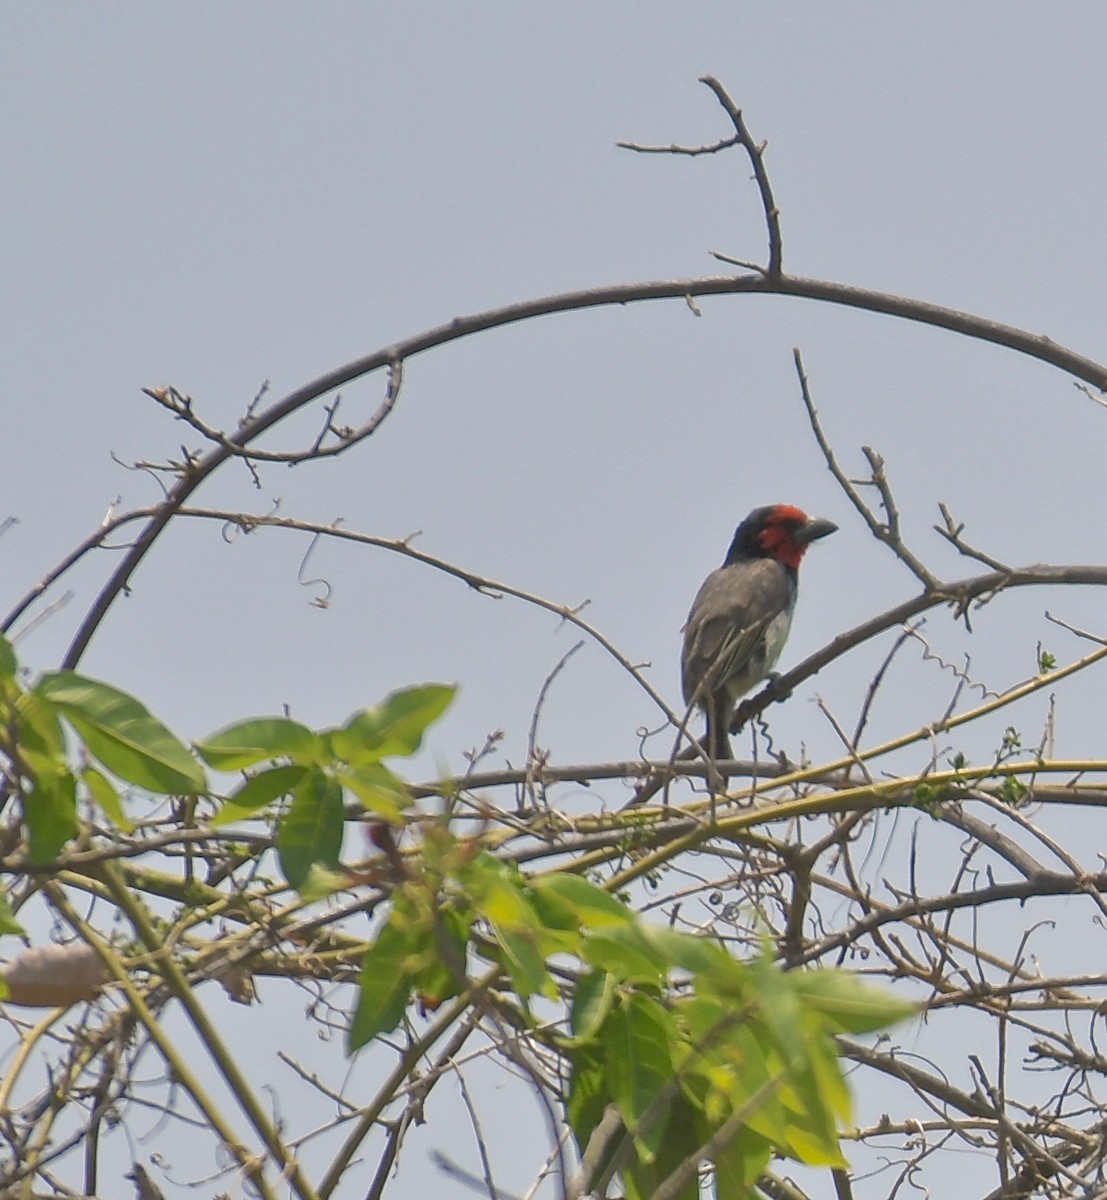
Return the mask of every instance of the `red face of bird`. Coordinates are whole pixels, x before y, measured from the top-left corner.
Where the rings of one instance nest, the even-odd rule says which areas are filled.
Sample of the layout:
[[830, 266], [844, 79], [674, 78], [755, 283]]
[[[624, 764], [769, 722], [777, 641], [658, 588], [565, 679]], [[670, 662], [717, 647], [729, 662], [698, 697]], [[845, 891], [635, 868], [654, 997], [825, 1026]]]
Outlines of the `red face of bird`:
[[736, 533], [728, 561], [749, 557], [771, 557], [797, 570], [809, 543], [835, 532], [838, 526], [827, 520], [809, 516], [799, 508], [789, 505], [778, 504], [755, 510], [744, 520]]

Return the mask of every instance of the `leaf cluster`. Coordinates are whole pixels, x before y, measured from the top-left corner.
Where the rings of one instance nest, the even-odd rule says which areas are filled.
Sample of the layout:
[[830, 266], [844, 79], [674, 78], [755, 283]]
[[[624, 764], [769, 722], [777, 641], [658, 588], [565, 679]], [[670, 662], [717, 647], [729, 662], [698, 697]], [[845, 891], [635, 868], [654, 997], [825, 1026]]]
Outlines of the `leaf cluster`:
[[[95, 805], [119, 832], [134, 829], [123, 802], [129, 790], [211, 801], [211, 830], [266, 815], [275, 822], [275, 846], [284, 877], [305, 899], [356, 886], [361, 877], [341, 865], [348, 796], [371, 818], [370, 837], [382, 855], [373, 881], [387, 898], [384, 917], [362, 960], [346, 1046], [351, 1053], [398, 1029], [414, 1001], [424, 1014], [456, 996], [478, 1008], [496, 1006], [564, 1063], [563, 1104], [581, 1157], [600, 1174], [619, 1173], [628, 1197], [647, 1197], [668, 1179], [675, 1195], [692, 1198], [701, 1161], [713, 1165], [718, 1196], [746, 1197], [774, 1153], [814, 1165], [842, 1166], [837, 1130], [851, 1114], [833, 1037], [876, 1029], [914, 1010], [840, 971], [783, 972], [766, 954], [744, 963], [709, 938], [651, 926], [622, 899], [568, 868], [529, 875], [497, 856], [480, 831], [463, 836], [452, 829], [449, 805], [438, 815], [416, 812], [410, 788], [384, 760], [413, 755], [454, 696], [454, 688], [434, 683], [398, 691], [337, 727], [316, 731], [286, 716], [239, 721], [188, 748], [136, 699], [103, 682], [68, 671], [51, 672], [26, 686], [9, 643], [0, 642], [0, 741], [8, 792], [19, 803], [29, 865], [45, 866], [82, 834], [81, 804]], [[31, 1002], [70, 1003], [95, 996], [100, 981], [62, 994], [43, 966], [51, 957], [32, 950], [16, 964], [14, 979]], [[617, 1114], [620, 1136], [591, 1147], [607, 1112]], [[209, 772], [242, 774], [228, 795], [216, 793]], [[21, 932], [9, 907], [0, 908], [0, 932]], [[557, 1013], [553, 1021], [537, 1019], [540, 1005]]]
[[[509, 985], [516, 1023], [554, 1044], [569, 1067], [563, 1099], [581, 1158], [588, 1162], [591, 1141], [609, 1109], [615, 1111], [623, 1137], [611, 1139], [596, 1160], [598, 1172], [620, 1171], [627, 1197], [648, 1197], [675, 1173], [687, 1176], [673, 1195], [698, 1196], [697, 1168], [702, 1160], [714, 1165], [717, 1196], [746, 1197], [774, 1154], [813, 1165], [844, 1166], [837, 1130], [850, 1119], [850, 1099], [838, 1061], [835, 1034], [869, 1032], [908, 1015], [915, 1009], [841, 971], [784, 972], [766, 954], [743, 963], [710, 938], [652, 926], [602, 887], [568, 871], [531, 877], [438, 830], [426, 862], [396, 891], [388, 916], [364, 958], [348, 1045], [354, 1050], [399, 1026], [414, 995], [425, 1009], [467, 991], [479, 1002], [500, 981]], [[556, 1035], [538, 1023], [530, 1002], [565, 1000], [566, 1018]], [[494, 968], [476, 983], [465, 967], [478, 958]]]

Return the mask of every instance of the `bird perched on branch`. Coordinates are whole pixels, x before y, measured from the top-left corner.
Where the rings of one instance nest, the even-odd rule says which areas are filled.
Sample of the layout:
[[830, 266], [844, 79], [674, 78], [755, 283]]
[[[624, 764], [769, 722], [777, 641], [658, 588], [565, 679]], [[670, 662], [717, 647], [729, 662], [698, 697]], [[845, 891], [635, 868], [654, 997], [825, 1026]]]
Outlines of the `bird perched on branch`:
[[810, 543], [834, 532], [838, 527], [828, 520], [810, 517], [794, 506], [779, 504], [756, 508], [739, 524], [722, 566], [711, 572], [700, 587], [683, 630], [682, 683], [686, 704], [704, 709], [707, 727], [703, 744], [713, 761], [731, 758], [728, 734], [738, 700], [771, 672], [788, 637], [797, 598], [799, 564]]

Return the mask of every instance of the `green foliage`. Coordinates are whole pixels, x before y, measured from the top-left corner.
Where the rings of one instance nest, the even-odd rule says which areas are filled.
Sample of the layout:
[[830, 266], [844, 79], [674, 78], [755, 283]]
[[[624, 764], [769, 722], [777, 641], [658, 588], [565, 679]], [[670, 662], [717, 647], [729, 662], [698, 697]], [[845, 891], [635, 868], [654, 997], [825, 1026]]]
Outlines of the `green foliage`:
[[453, 840], [440, 826], [430, 838], [434, 863], [424, 872], [411, 874], [395, 890], [390, 914], [363, 958], [358, 999], [346, 1044], [352, 1053], [379, 1035], [393, 1031], [401, 1022], [412, 996], [417, 996], [422, 1007], [432, 1009], [468, 988], [466, 965], [474, 912], [462, 903], [460, 895], [444, 896], [438, 893], [442, 867], [459, 866], [470, 850], [466, 843]]
[[545, 964], [546, 955], [569, 949], [571, 939], [563, 928], [545, 926], [530, 896], [523, 877], [488, 854], [480, 853], [458, 870], [458, 881], [475, 916], [484, 918], [495, 941], [491, 958], [500, 964], [508, 974], [513, 990], [523, 999], [538, 994], [556, 998], [556, 990]]
[[1005, 730], [997, 757], [998, 761], [1005, 761], [1018, 753], [1022, 746], [1021, 733], [1013, 726], [1008, 726]]
[[455, 687], [439, 684], [429, 684], [392, 692], [378, 708], [363, 710], [353, 716], [344, 726], [325, 735], [332, 744], [332, 755], [354, 765], [379, 762], [383, 758], [393, 756], [408, 757], [420, 750], [425, 730], [445, 712], [457, 691]]
[[105, 814], [113, 825], [124, 832], [129, 833], [133, 831], [134, 825], [124, 812], [118, 790], [102, 772], [89, 764], [80, 773], [79, 779], [86, 787], [90, 796]]
[[569, 1016], [569, 1027], [573, 1035], [584, 1045], [596, 1037], [610, 1010], [616, 995], [616, 977], [607, 971], [593, 970], [580, 976], [573, 993]]
[[36, 772], [32, 783], [23, 795], [24, 821], [28, 831], [28, 856], [31, 862], [37, 864], [46, 863], [55, 858], [65, 844], [78, 834], [78, 825], [76, 811], [76, 781], [69, 769], [61, 768], [53, 770], [40, 768]]
[[404, 811], [411, 805], [410, 793], [405, 783], [381, 762], [362, 762], [347, 768], [339, 768], [335, 775], [336, 779], [357, 798], [365, 809], [376, 814], [395, 825], [402, 821]]
[[849, 972], [822, 970], [790, 974], [791, 983], [807, 1008], [817, 1013], [832, 1033], [856, 1035], [874, 1031], [908, 1017], [916, 1011], [915, 1006], [864, 983]]
[[[597, 885], [572, 874], [554, 873], [530, 879], [439, 823], [425, 826], [425, 860], [409, 866], [389, 914], [363, 961], [359, 999], [349, 1037], [351, 1051], [400, 1025], [412, 996], [424, 997], [429, 962], [450, 964], [434, 980], [433, 1004], [470, 986], [465, 964], [476, 958], [498, 965], [520, 1007], [518, 1019], [528, 1024], [530, 997], [565, 1000], [568, 1020], [556, 1043], [571, 1065], [567, 1113], [582, 1155], [609, 1105], [615, 1107], [629, 1142], [629, 1154], [618, 1137], [607, 1150], [608, 1166], [618, 1165], [627, 1197], [648, 1197], [687, 1161], [706, 1156], [715, 1164], [718, 1196], [745, 1198], [774, 1152], [812, 1165], [843, 1166], [836, 1129], [851, 1118], [850, 1099], [836, 1056], [835, 1034], [869, 1032], [909, 1015], [915, 1009], [841, 971], [783, 972], [768, 956], [741, 963], [711, 939], [653, 927]], [[550, 961], [578, 963], [575, 986], [558, 991]], [[696, 1171], [675, 1192], [689, 1200], [697, 1194]], [[443, 932], [447, 924], [454, 941], [443, 954]]]
[[[611, 1138], [591, 1155], [601, 1173], [617, 1171], [628, 1200], [644, 1200], [663, 1186], [679, 1200], [697, 1200], [700, 1161], [712, 1164], [718, 1198], [747, 1198], [774, 1153], [816, 1166], [843, 1165], [836, 1129], [851, 1116], [833, 1037], [878, 1029], [914, 1010], [840, 971], [783, 972], [768, 955], [741, 963], [710, 939], [652, 926], [597, 883], [562, 869], [531, 878], [484, 847], [482, 829], [463, 837], [454, 830], [448, 803], [440, 814], [414, 812], [410, 789], [384, 760], [413, 755], [454, 696], [454, 688], [435, 684], [393, 692], [377, 707], [358, 711], [342, 726], [316, 731], [282, 716], [241, 721], [196, 744], [195, 755], [130, 695], [71, 672], [53, 672], [26, 689], [9, 644], [0, 639], [0, 750], [21, 805], [30, 859], [50, 863], [79, 832], [78, 797], [93, 801], [120, 830], [131, 829], [120, 795], [121, 786], [215, 800], [214, 825], [253, 818], [275, 807], [276, 854], [285, 879], [307, 899], [362, 881], [374, 882], [386, 897], [376, 935], [363, 957], [347, 1043], [351, 1052], [398, 1028], [414, 1000], [424, 1013], [457, 996], [510, 1008], [512, 1023], [560, 1053], [568, 1064], [567, 1116], [582, 1156], [608, 1113], [619, 1116]], [[373, 816], [369, 836], [381, 852], [368, 873], [353, 875], [340, 865], [348, 799]], [[227, 797], [213, 793], [204, 766], [246, 775]], [[0, 935], [22, 932], [9, 905], [0, 896]], [[1003, 752], [1014, 753], [1019, 743], [1009, 730]], [[563, 1019], [550, 1023], [550, 1006], [560, 1007]], [[531, 1012], [542, 1001], [541, 1022]]]
[[335, 870], [338, 866], [344, 828], [343, 796], [341, 787], [322, 770], [312, 768], [292, 791], [292, 802], [283, 815], [278, 832], [277, 845], [280, 864], [285, 877], [292, 886], [302, 890], [314, 867]]
[[548, 914], [546, 923], [553, 926], [558, 904], [565, 928], [575, 928], [578, 924], [590, 929], [626, 925], [634, 920], [625, 904], [607, 892], [575, 874], [555, 874], [540, 877], [532, 882], [531, 887], [537, 907]]
[[257, 718], [233, 724], [196, 743], [196, 752], [213, 770], [254, 772], [223, 802], [212, 823], [219, 827], [253, 816], [285, 796], [290, 800], [277, 820], [276, 838], [280, 865], [287, 881], [304, 895], [319, 896], [342, 885], [344, 877], [338, 872], [345, 824], [344, 802], [347, 791], [366, 810], [388, 823], [399, 825], [412, 802], [407, 784], [384, 763], [385, 758], [410, 755], [419, 750], [427, 727], [443, 713], [457, 690], [450, 685], [432, 684], [392, 692], [378, 707], [358, 711], [343, 726], [317, 731], [286, 717]]
[[0, 635], [0, 682], [9, 682], [14, 680], [18, 669], [18, 662], [13, 648], [7, 639]]
[[998, 793], [999, 799], [1004, 803], [1013, 807], [1018, 807], [1029, 792], [1029, 787], [1012, 774], [1004, 777], [1000, 785]]
[[306, 766], [315, 765], [322, 757], [322, 740], [309, 728], [288, 718], [273, 717], [248, 720], [229, 726], [208, 738], [196, 743], [197, 753], [214, 769], [224, 771], [244, 770], [268, 761], [279, 759]]
[[[581, 957], [606, 965], [581, 977], [570, 1013], [571, 1040], [563, 1047], [573, 1063], [568, 1109], [575, 1136], [583, 1151], [608, 1104], [615, 1103], [636, 1152], [623, 1174], [628, 1196], [649, 1196], [690, 1154], [701, 1154], [725, 1125], [728, 1136], [713, 1150], [718, 1196], [745, 1197], [773, 1152], [813, 1165], [843, 1165], [835, 1129], [850, 1118], [849, 1096], [835, 1054], [833, 1034], [870, 1032], [914, 1011], [844, 972], [782, 972], [768, 957], [742, 964], [708, 939], [652, 928], [635, 918], [613, 938], [610, 931], [583, 934]], [[693, 1176], [682, 1194], [695, 1195]]]
[[395, 908], [391, 918], [379, 932], [373, 945], [364, 957], [360, 974], [358, 1000], [348, 1033], [348, 1045], [351, 1050], [359, 1048], [380, 1034], [390, 1032], [400, 1024], [413, 991], [413, 976], [408, 967], [408, 960], [415, 945], [408, 922], [398, 918]]
[[25, 936], [25, 931], [16, 918], [6, 897], [0, 894], [0, 935]]
[[131, 830], [117, 782], [160, 795], [213, 796], [202, 764], [219, 771], [254, 771], [219, 807], [213, 822], [217, 827], [250, 817], [284, 797], [290, 798], [275, 830], [279, 862], [288, 882], [313, 896], [337, 886], [346, 792], [382, 820], [399, 825], [411, 803], [408, 788], [382, 760], [418, 751], [427, 727], [446, 709], [456, 689], [436, 683], [392, 692], [380, 706], [355, 713], [342, 727], [318, 732], [285, 717], [257, 718], [234, 724], [195, 745], [198, 758], [135, 698], [103, 682], [65, 671], [47, 673], [30, 689], [19, 683], [17, 659], [9, 642], [0, 637], [0, 751], [21, 801], [29, 858], [33, 863], [51, 862], [78, 833], [78, 797], [87, 795], [120, 830]]
[[620, 995], [617, 1003], [611, 1007], [597, 1035], [605, 1068], [603, 1088], [608, 1098], [616, 1104], [627, 1130], [634, 1138], [639, 1158], [652, 1163], [661, 1147], [668, 1112], [676, 1091], [670, 1048], [678, 1036], [678, 1026], [668, 1008], [657, 998], [635, 989], [628, 989]]
[[[204, 772], [187, 748], [137, 700], [109, 685], [65, 670], [46, 674], [30, 690], [19, 683], [17, 662], [10, 643], [0, 638], [0, 755], [5, 759], [12, 790], [20, 799], [29, 860], [35, 864], [50, 862], [78, 832], [77, 796], [84, 795], [96, 803], [113, 823], [125, 830], [130, 828], [112, 778], [157, 794], [192, 794], [206, 792]], [[70, 764], [74, 756], [83, 762], [76, 772]]]
[[219, 827], [240, 820], [251, 815], [280, 798], [291, 793], [308, 773], [308, 768], [296, 765], [273, 767], [248, 778], [225, 802], [213, 818], [213, 827]]
[[33, 692], [69, 723], [80, 737], [89, 753], [115, 775], [126, 782], [159, 794], [185, 794], [202, 793], [207, 789], [204, 773], [187, 748], [134, 698], [106, 684], [65, 671], [44, 675]]

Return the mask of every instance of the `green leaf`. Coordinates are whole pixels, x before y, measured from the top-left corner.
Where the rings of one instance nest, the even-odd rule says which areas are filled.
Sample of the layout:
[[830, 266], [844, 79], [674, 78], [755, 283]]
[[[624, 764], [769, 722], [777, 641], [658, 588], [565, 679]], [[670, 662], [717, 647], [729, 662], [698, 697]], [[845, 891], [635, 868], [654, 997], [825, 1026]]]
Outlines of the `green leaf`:
[[15, 917], [6, 896], [0, 893], [0, 936], [9, 935], [25, 937], [26, 933]]
[[[841, 1074], [833, 1038], [817, 1013], [800, 1006], [793, 1047], [780, 1047], [780, 1030], [770, 1025], [763, 1010], [781, 997], [782, 989], [773, 986], [771, 1002], [759, 985], [758, 1002], [746, 1012], [736, 1012], [725, 998], [694, 996], [677, 1001], [674, 1009], [679, 1027], [689, 1036], [689, 1053], [676, 1063], [684, 1080], [694, 1082], [702, 1090], [704, 1109], [714, 1129], [735, 1112], [745, 1112], [745, 1125], [756, 1137], [739, 1144], [728, 1167], [734, 1173], [754, 1170], [764, 1159], [756, 1138], [763, 1138], [782, 1154], [813, 1165], [843, 1166], [836, 1122], [849, 1120], [849, 1095]], [[784, 989], [794, 978], [775, 970]], [[744, 1197], [740, 1188], [728, 1194]]]
[[582, 949], [583, 958], [590, 964], [614, 975], [621, 980], [658, 986], [666, 976], [668, 967], [666, 960], [639, 925], [635, 923], [595, 931], [585, 939]]
[[650, 926], [646, 930], [650, 943], [663, 958], [670, 969], [678, 968], [694, 976], [697, 982], [697, 990], [707, 989], [737, 999], [744, 999], [750, 987], [748, 966], [735, 960], [722, 946], [707, 936], [690, 934], [670, 929]]
[[303, 781], [308, 769], [301, 766], [280, 766], [261, 772], [249, 779], [225, 801], [212, 820], [214, 829], [243, 819], [293, 791]]
[[102, 773], [92, 766], [86, 766], [80, 773], [81, 782], [86, 786], [91, 797], [116, 828], [128, 833], [133, 831], [134, 825], [124, 812], [119, 794], [114, 786]]
[[347, 1049], [350, 1054], [379, 1035], [391, 1032], [399, 1025], [410, 999], [413, 984], [404, 964], [412, 951], [409, 940], [392, 919], [382, 928], [374, 944], [367, 950], [362, 963], [358, 1001], [347, 1037]]
[[605, 971], [592, 971], [580, 978], [574, 989], [569, 1019], [570, 1028], [575, 1038], [582, 1041], [594, 1038], [600, 1030], [615, 997], [616, 987], [614, 978]]
[[758, 1016], [772, 1036], [782, 1058], [791, 1068], [801, 1062], [804, 1051], [802, 1015], [803, 1011], [791, 974], [787, 974], [765, 955], [748, 964], [757, 998]]
[[[822, 1051], [811, 1045], [819, 1039], [811, 1036], [810, 1013], [807, 1022], [802, 1021], [797, 1035], [800, 1040], [785, 1059], [774, 1033], [760, 1022], [751, 1023], [737, 1030], [738, 1040], [745, 1045], [745, 1058], [756, 1065], [753, 1074], [762, 1071], [773, 1086], [771, 1093], [750, 1117], [749, 1125], [774, 1143], [780, 1153], [811, 1165], [839, 1167], [845, 1165], [838, 1142], [834, 1113], [824, 1101], [820, 1078], [813, 1066], [813, 1057]], [[753, 1080], [745, 1076], [740, 1080], [743, 1089], [749, 1089]], [[831, 1039], [825, 1034], [825, 1048], [833, 1047]]]
[[381, 763], [365, 763], [335, 773], [337, 780], [354, 794], [366, 810], [394, 823], [399, 823], [405, 810], [412, 805], [411, 789], [397, 776]]
[[[593, 1131], [599, 1122], [610, 1099], [607, 1074], [601, 1051], [593, 1044], [569, 1047], [568, 1053], [571, 1065], [566, 1113], [578, 1147], [580, 1158], [584, 1154]], [[614, 1138], [609, 1153], [613, 1153], [620, 1139]]]
[[753, 1186], [764, 1173], [770, 1161], [772, 1152], [771, 1143], [748, 1126], [744, 1126], [715, 1153], [716, 1195], [719, 1200], [746, 1200], [754, 1195]]
[[422, 1002], [435, 1004], [460, 993], [468, 982], [466, 975], [466, 959], [471, 921], [469, 916], [451, 908], [444, 909], [438, 908], [435, 913], [432, 935], [421, 954], [413, 957], [411, 968], [413, 986]]
[[77, 835], [78, 829], [76, 814], [76, 780], [68, 770], [37, 774], [32, 790], [24, 797], [24, 820], [27, 827], [29, 840], [28, 855], [32, 863], [39, 864], [52, 861], [68, 841]]
[[589, 928], [598, 928], [630, 924], [634, 919], [633, 915], [625, 904], [600, 887], [578, 875], [567, 873], [557, 873], [539, 877], [531, 881], [531, 888], [536, 894], [555, 898], [561, 901], [573, 911], [579, 924]]
[[791, 973], [792, 985], [807, 1007], [819, 1013], [834, 1033], [860, 1034], [884, 1028], [919, 1013], [918, 1005], [864, 982], [852, 973], [840, 970], [812, 970]]
[[495, 940], [502, 953], [497, 957], [508, 973], [512, 987], [520, 997], [543, 995], [555, 1000], [557, 994], [552, 979], [546, 969], [544, 958], [533, 932], [524, 928], [515, 928], [495, 922], [490, 922]]
[[197, 752], [214, 769], [226, 771], [243, 770], [261, 763], [279, 759], [287, 759], [304, 766], [316, 765], [323, 757], [321, 739], [312, 730], [300, 723], [284, 717], [269, 717], [243, 721], [224, 728], [196, 745]]
[[[812, 1166], [846, 1167], [838, 1139], [836, 1117], [840, 1105], [837, 1099], [838, 1092], [845, 1093], [845, 1088], [839, 1077], [837, 1088], [831, 1089], [830, 1096], [823, 1090], [823, 1072], [814, 1069], [820, 1053], [809, 1050], [805, 1060], [801, 1066], [790, 1071], [786, 1086], [780, 1092], [787, 1116], [780, 1133], [780, 1142], [792, 1156]], [[848, 1094], [845, 1094], [845, 1118], [849, 1117]]]
[[[661, 1186], [681, 1165], [704, 1145], [711, 1135], [702, 1118], [702, 1112], [681, 1092], [675, 1090], [656, 1153], [652, 1160], [644, 1160], [641, 1156], [622, 1172], [627, 1200], [650, 1200]], [[672, 1194], [673, 1200], [699, 1200], [700, 1192], [698, 1171], [692, 1170], [683, 1185]]]
[[555, 998], [556, 990], [545, 966], [545, 954], [572, 950], [577, 940], [557, 931], [546, 928], [527, 895], [526, 881], [517, 871], [502, 864], [486, 853], [481, 853], [458, 871], [457, 878], [476, 912], [487, 921], [502, 952], [500, 959], [509, 973], [513, 987], [523, 996], [540, 994]]
[[15, 706], [19, 752], [20, 757], [33, 773], [37, 771], [50, 771], [67, 769], [67, 761], [65, 737], [58, 715], [46, 700], [32, 692], [24, 692], [19, 697]]
[[314, 864], [329, 870], [338, 867], [344, 828], [344, 817], [341, 788], [321, 771], [313, 770], [296, 787], [291, 805], [281, 820], [277, 838], [278, 856], [282, 871], [290, 884], [297, 888], [307, 880]]
[[669, 1049], [677, 1034], [672, 1020], [657, 1001], [638, 993], [628, 996], [624, 1003], [614, 1008], [602, 1029], [601, 1036], [611, 1095], [636, 1143], [639, 1153], [649, 1161], [654, 1158], [663, 1141], [666, 1115], [676, 1093], [673, 1065]]
[[526, 895], [542, 927], [548, 931], [554, 931], [568, 940], [574, 948], [569, 952], [575, 952], [583, 937], [580, 919], [574, 907], [550, 889], [532, 886], [535, 881], [528, 881]]
[[1003, 779], [998, 791], [999, 800], [1013, 807], [1019, 807], [1028, 793], [1029, 789], [1023, 782], [1014, 776], [1008, 776]]
[[727, 1000], [713, 997], [692, 996], [676, 1001], [675, 1014], [679, 1024], [688, 1037], [687, 1050], [675, 1063], [686, 1079], [702, 1079], [706, 1085], [705, 1106], [713, 1121], [719, 1123], [732, 1112], [744, 1109], [755, 1094], [763, 1091], [760, 1101], [747, 1118], [747, 1124], [777, 1145], [783, 1145], [780, 1132], [785, 1126], [788, 1114], [781, 1100], [781, 1085], [785, 1079], [785, 1066], [770, 1037], [757, 1029], [750, 1015], [734, 1008]]
[[389, 756], [410, 756], [420, 749], [425, 731], [446, 709], [456, 693], [456, 687], [442, 684], [427, 684], [390, 693], [380, 706], [355, 713], [341, 729], [333, 730], [327, 736], [335, 755], [352, 765], [371, 763]]
[[299, 882], [296, 889], [302, 899], [308, 901], [324, 899], [350, 887], [349, 875], [345, 872], [326, 867], [317, 862], [312, 862], [305, 877]]
[[18, 672], [18, 662], [13, 647], [6, 637], [0, 634], [0, 680], [13, 680]]
[[525, 894], [525, 879], [483, 851], [458, 873], [459, 881], [479, 913], [490, 921], [515, 929], [529, 929], [536, 932], [543, 927], [536, 911]]
[[736, 1032], [750, 1023], [750, 1011], [735, 1007], [728, 999], [709, 995], [695, 994], [682, 997], [673, 1002], [673, 1011], [687, 1035], [696, 1055], [706, 1062], [716, 1058], [741, 1063], [744, 1067], [746, 1051], [735, 1040]]
[[805, 1025], [809, 1031], [805, 1041], [807, 1052], [807, 1072], [814, 1095], [813, 1108], [829, 1117], [830, 1134], [837, 1148], [836, 1128], [840, 1125], [852, 1123], [852, 1099], [843, 1077], [835, 1043], [820, 1018], [808, 1011], [805, 1015]]
[[77, 730], [89, 752], [119, 778], [155, 793], [170, 794], [193, 794], [206, 792], [207, 786], [203, 771], [184, 745], [135, 698], [106, 684], [65, 671], [44, 675], [33, 692], [51, 705]]

